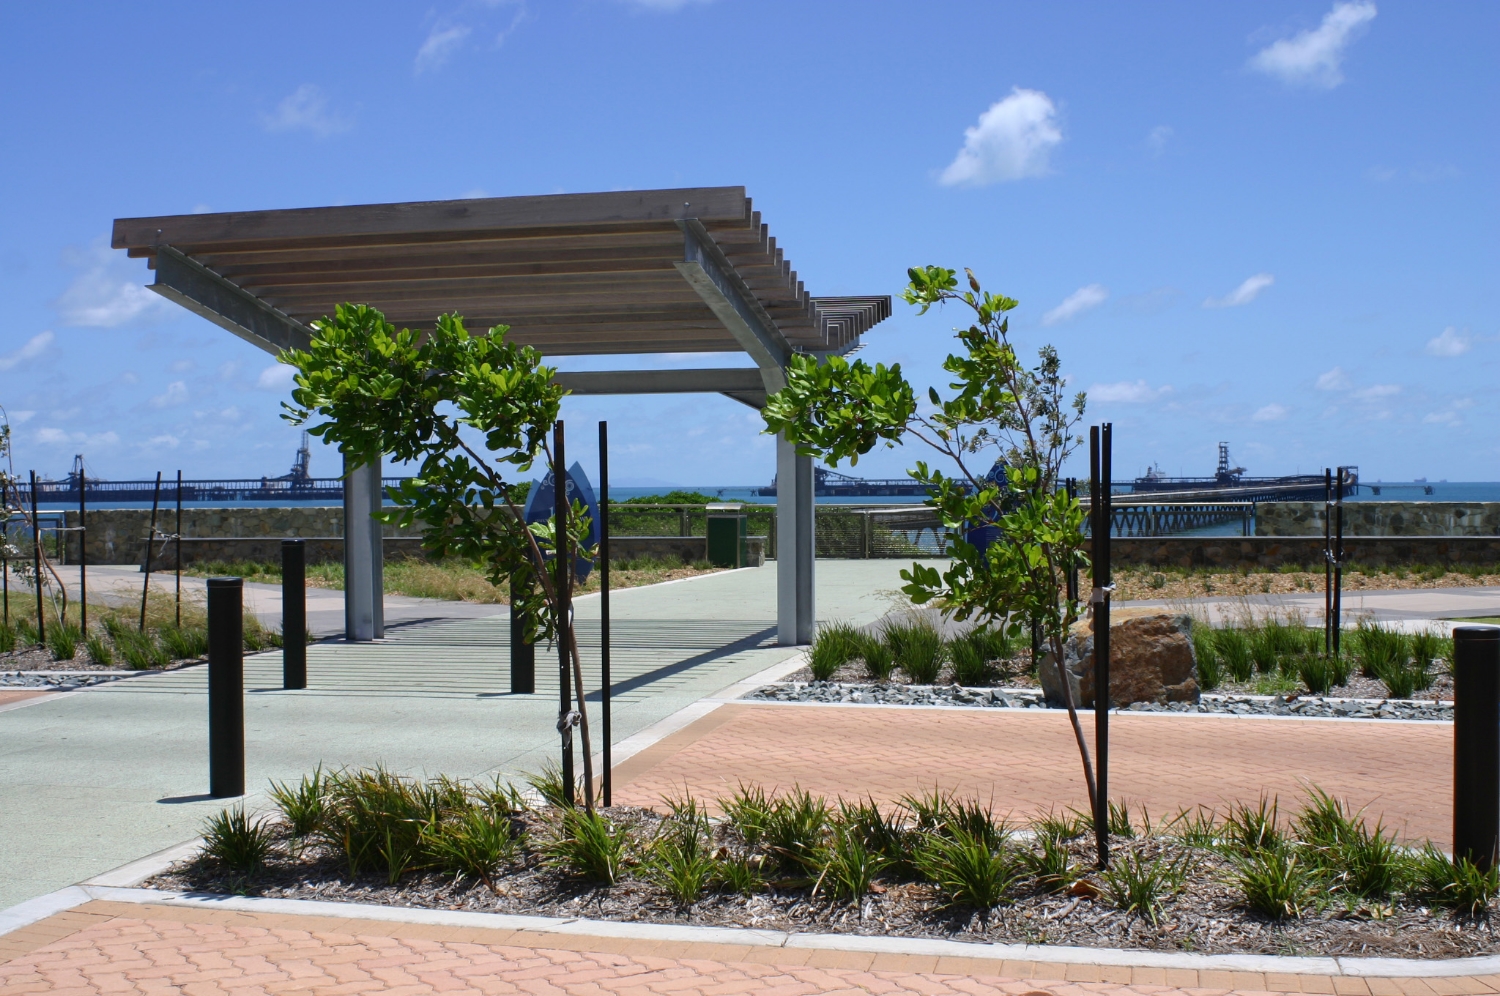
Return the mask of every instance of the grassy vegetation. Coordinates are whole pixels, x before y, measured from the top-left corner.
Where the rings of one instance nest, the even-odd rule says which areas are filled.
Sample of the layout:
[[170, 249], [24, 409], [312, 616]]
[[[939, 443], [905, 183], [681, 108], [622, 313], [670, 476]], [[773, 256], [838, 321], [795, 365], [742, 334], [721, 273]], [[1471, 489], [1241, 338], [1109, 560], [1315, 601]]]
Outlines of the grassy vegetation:
[[[1322, 564], [1288, 565], [1268, 569], [1126, 565], [1115, 567], [1116, 599], [1165, 599], [1225, 595], [1321, 591], [1324, 584], [1324, 570]], [[1500, 564], [1471, 565], [1423, 564], [1399, 565], [1371, 565], [1354, 563], [1347, 566], [1343, 574], [1345, 588], [1354, 590], [1387, 588], [1467, 586], [1500, 584]]]
[[1200, 687], [1209, 692], [1228, 679], [1241, 684], [1254, 683], [1259, 694], [1300, 691], [1322, 694], [1345, 684], [1354, 671], [1382, 682], [1391, 698], [1410, 698], [1416, 693], [1430, 689], [1438, 674], [1452, 670], [1452, 639], [1433, 632], [1410, 634], [1366, 620], [1344, 635], [1341, 655], [1326, 655], [1323, 629], [1307, 627], [1298, 620], [1269, 619], [1245, 621], [1216, 629], [1202, 622], [1195, 623], [1193, 639]]
[[984, 686], [1008, 675], [1015, 666], [1014, 659], [1019, 648], [1000, 628], [980, 627], [946, 640], [928, 620], [921, 616], [889, 621], [877, 633], [862, 631], [840, 621], [820, 626], [809, 654], [809, 667], [815, 680], [828, 681], [845, 665], [858, 661], [863, 663], [866, 677], [873, 682], [889, 682], [898, 666], [908, 681], [917, 684], [934, 684], [946, 663], [951, 665], [952, 680], [964, 686]]
[[[386, 561], [383, 571], [385, 594], [455, 601], [507, 604], [509, 600], [508, 587], [491, 585], [480, 566], [457, 559], [434, 561], [412, 558]], [[634, 560], [613, 560], [611, 564], [611, 588], [624, 588], [640, 586], [717, 570], [705, 560], [687, 564], [673, 560], [638, 559]], [[231, 575], [243, 577], [247, 582], [281, 584], [280, 564], [251, 561], [212, 561], [186, 566], [183, 573], [201, 577]], [[306, 573], [308, 587], [342, 590], [344, 586], [344, 569], [341, 563], [307, 564]], [[583, 585], [575, 587], [575, 593], [583, 594], [599, 590], [600, 576], [595, 569]]]
[[566, 878], [607, 888], [637, 880], [656, 884], [684, 909], [711, 892], [751, 894], [765, 888], [808, 890], [811, 900], [854, 905], [889, 882], [927, 883], [942, 905], [982, 916], [1025, 895], [1069, 891], [1154, 923], [1174, 896], [1231, 875], [1242, 906], [1273, 920], [1390, 909], [1397, 904], [1442, 908], [1466, 919], [1486, 916], [1500, 887], [1500, 873], [1444, 854], [1430, 844], [1410, 850], [1339, 800], [1315, 788], [1288, 819], [1274, 798], [1234, 806], [1222, 814], [1200, 807], [1154, 825], [1144, 811], [1136, 824], [1124, 803], [1111, 804], [1111, 829], [1118, 853], [1109, 870], [1091, 873], [1085, 868], [1090, 824], [1085, 816], [1044, 814], [1024, 826], [1009, 826], [978, 801], [935, 792], [883, 808], [871, 800], [831, 802], [798, 788], [780, 794], [745, 785], [716, 803], [719, 819], [691, 795], [665, 800], [660, 819], [610, 811], [588, 812], [562, 804], [555, 772], [532, 780], [544, 801], [533, 807], [513, 785], [467, 783], [444, 777], [415, 781], [379, 768], [314, 773], [295, 785], [272, 785], [277, 816], [254, 820], [237, 807], [213, 816], [205, 826], [205, 860], [250, 876], [283, 850], [293, 858], [310, 848], [339, 859], [352, 876], [375, 875], [392, 884], [415, 872], [438, 871], [498, 890], [503, 875], [543, 866]]

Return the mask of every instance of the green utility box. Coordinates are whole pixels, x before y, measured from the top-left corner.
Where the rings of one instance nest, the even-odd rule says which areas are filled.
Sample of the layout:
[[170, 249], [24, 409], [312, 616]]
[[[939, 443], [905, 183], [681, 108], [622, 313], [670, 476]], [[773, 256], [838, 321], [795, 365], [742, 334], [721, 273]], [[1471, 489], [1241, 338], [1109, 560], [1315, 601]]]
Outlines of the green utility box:
[[707, 558], [712, 565], [718, 567], [738, 568], [748, 565], [747, 516], [742, 513], [742, 503], [719, 503], [706, 505]]

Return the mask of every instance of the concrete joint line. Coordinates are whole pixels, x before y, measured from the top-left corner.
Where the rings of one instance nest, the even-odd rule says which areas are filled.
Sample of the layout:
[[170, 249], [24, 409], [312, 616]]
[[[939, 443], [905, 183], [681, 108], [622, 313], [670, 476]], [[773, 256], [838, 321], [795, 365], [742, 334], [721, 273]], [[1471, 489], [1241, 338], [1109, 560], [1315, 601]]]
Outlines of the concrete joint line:
[[775, 930], [621, 922], [585, 919], [421, 909], [323, 901], [274, 899], [85, 885], [70, 887], [0, 912], [0, 934], [92, 900], [252, 913], [332, 917], [338, 919], [547, 933], [570, 936], [672, 942], [989, 959], [998, 963], [1007, 960], [1069, 965], [1232, 971], [1363, 978], [1472, 977], [1500, 973], [1500, 956], [1431, 960], [1384, 958], [1313, 957], [1254, 955], [1213, 955], [1106, 948], [971, 942], [938, 939], [786, 932]]

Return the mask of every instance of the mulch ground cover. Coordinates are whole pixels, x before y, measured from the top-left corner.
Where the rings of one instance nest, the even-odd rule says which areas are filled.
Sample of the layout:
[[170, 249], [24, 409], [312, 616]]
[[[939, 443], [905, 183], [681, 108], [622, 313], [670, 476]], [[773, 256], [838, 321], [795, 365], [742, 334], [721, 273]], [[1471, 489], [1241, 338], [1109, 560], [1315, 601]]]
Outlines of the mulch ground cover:
[[[802, 880], [773, 881], [755, 895], [710, 892], [692, 906], [681, 906], [639, 866], [611, 887], [597, 886], [544, 865], [528, 845], [522, 858], [494, 878], [494, 890], [474, 880], [433, 873], [407, 873], [392, 885], [385, 874], [350, 875], [340, 855], [315, 845], [295, 854], [283, 839], [262, 871], [240, 876], [202, 855], [146, 882], [149, 888], [281, 898], [347, 902], [401, 907], [813, 932], [1213, 953], [1451, 958], [1500, 952], [1489, 918], [1472, 919], [1403, 899], [1364, 900], [1333, 894], [1299, 918], [1275, 921], [1248, 910], [1235, 882], [1231, 860], [1218, 850], [1190, 846], [1161, 834], [1111, 840], [1116, 867], [1129, 860], [1182, 862], [1184, 887], [1164, 897], [1155, 912], [1123, 911], [1108, 900], [1105, 880], [1095, 871], [1092, 839], [1076, 838], [1068, 847], [1086, 876], [1062, 894], [1045, 891], [1035, 880], [1021, 879], [1011, 901], [985, 913], [946, 907], [933, 886], [898, 875], [879, 880], [858, 902], [831, 901]], [[649, 842], [661, 826], [663, 816], [649, 810], [618, 807], [600, 812], [633, 825], [636, 841]], [[518, 814], [531, 842], [545, 838], [553, 824], [545, 811]], [[741, 848], [735, 829], [724, 822], [716, 825], [714, 847]]]

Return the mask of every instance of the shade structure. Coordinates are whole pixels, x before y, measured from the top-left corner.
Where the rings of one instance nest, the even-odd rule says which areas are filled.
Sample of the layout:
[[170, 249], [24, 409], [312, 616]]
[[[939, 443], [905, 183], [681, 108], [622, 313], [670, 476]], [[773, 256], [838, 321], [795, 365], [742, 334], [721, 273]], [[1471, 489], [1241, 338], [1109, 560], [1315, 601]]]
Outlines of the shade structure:
[[684, 265], [712, 268], [785, 352], [839, 352], [891, 313], [889, 296], [815, 297], [808, 293], [741, 186], [420, 202], [118, 219], [112, 243], [160, 271], [153, 288], [201, 312], [203, 304], [177, 271], [208, 279], [217, 277], [286, 320], [268, 345], [299, 345], [299, 330], [349, 301], [376, 306], [396, 325], [426, 329], [441, 313], [462, 313], [472, 330], [509, 324], [512, 338], [551, 355], [736, 351], [745, 348], [683, 271]]
[[[156, 276], [150, 288], [268, 352], [307, 347], [314, 322], [345, 302], [372, 305], [398, 326], [426, 330], [441, 313], [460, 313], [472, 332], [504, 324], [511, 340], [535, 347], [547, 356], [743, 351], [755, 368], [560, 373], [557, 381], [579, 394], [633, 394], [694, 391], [717, 392], [756, 407], [785, 384], [785, 369], [795, 354], [829, 355], [851, 351], [863, 334], [892, 313], [889, 295], [816, 297], [807, 291], [741, 186], [727, 186], [124, 218], [114, 222], [112, 245], [147, 261]], [[810, 643], [815, 628], [812, 460], [778, 437], [777, 610], [780, 643]], [[346, 602], [350, 640], [381, 636], [381, 541], [378, 531], [353, 524], [379, 501], [380, 467], [346, 467]]]

